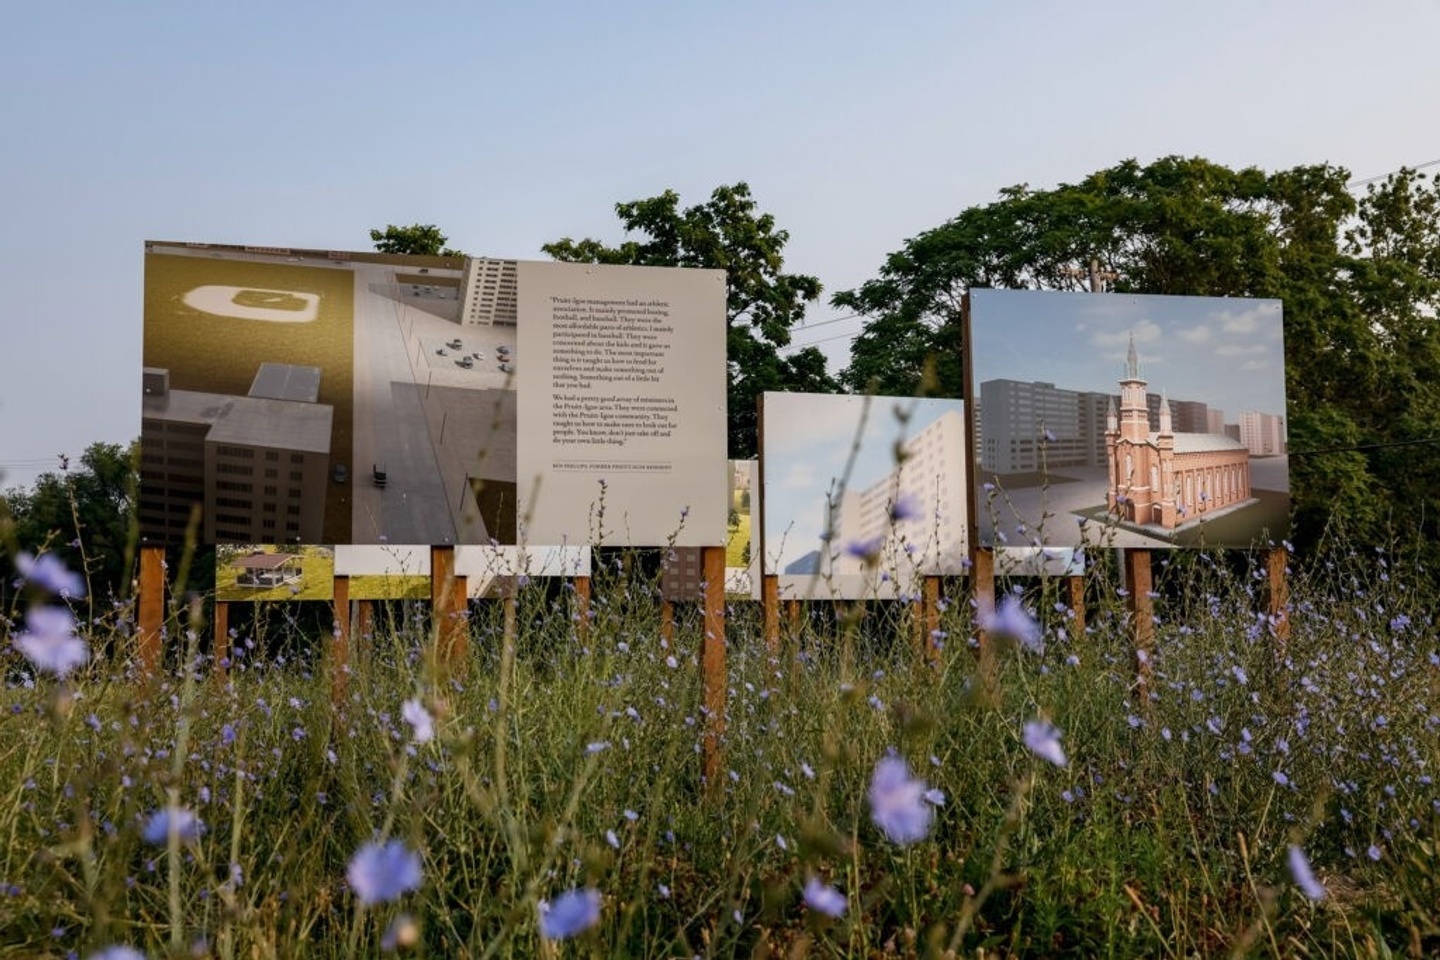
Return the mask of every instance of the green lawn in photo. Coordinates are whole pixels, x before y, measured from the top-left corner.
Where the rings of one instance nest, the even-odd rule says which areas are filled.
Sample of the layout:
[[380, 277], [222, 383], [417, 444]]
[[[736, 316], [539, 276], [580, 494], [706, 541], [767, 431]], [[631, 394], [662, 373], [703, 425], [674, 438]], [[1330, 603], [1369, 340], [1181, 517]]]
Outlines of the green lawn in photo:
[[349, 576], [349, 595], [352, 600], [429, 600], [431, 596], [431, 578], [427, 575], [401, 574], [367, 574]]
[[[347, 270], [281, 263], [150, 253], [146, 256], [143, 366], [169, 369], [171, 389], [244, 396], [262, 362], [272, 362], [320, 367], [321, 374], [318, 402], [334, 408], [330, 453], [331, 463], [352, 463], [353, 385], [353, 274]], [[314, 321], [289, 323], [220, 316], [189, 307], [182, 299], [195, 288], [212, 285], [238, 287], [236, 305], [278, 310], [299, 310], [308, 305], [292, 294], [310, 294], [319, 297]], [[348, 498], [332, 483], [327, 500], [324, 533], [327, 542], [350, 543], [351, 522]], [[292, 297], [276, 296], [288, 290]]]
[[[269, 601], [332, 600], [334, 595], [334, 553], [328, 546], [314, 546], [223, 545], [217, 549], [216, 568], [216, 599], [224, 601]], [[239, 585], [237, 580], [240, 570], [234, 565], [235, 561], [256, 551], [271, 554], [281, 551], [299, 555], [297, 562], [303, 572], [299, 584], [285, 584], [268, 588], [258, 588]]]

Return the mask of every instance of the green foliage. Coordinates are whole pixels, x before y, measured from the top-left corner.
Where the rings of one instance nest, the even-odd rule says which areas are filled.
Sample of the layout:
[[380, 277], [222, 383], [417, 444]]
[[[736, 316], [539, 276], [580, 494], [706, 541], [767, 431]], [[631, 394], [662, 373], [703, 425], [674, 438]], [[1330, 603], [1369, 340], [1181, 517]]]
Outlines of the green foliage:
[[1369, 188], [1359, 201], [1348, 191], [1346, 170], [1322, 164], [1269, 173], [1253, 168], [1235, 170], [1198, 158], [1165, 157], [1143, 167], [1133, 159], [1047, 191], [1018, 185], [916, 237], [886, 259], [876, 278], [832, 297], [832, 303], [869, 318], [839, 379], [851, 390], [903, 394], [921, 392], [961, 396], [961, 304], [970, 287], [1080, 289], [1104, 277], [1115, 292], [1280, 298], [1284, 303], [1292, 485], [1298, 543], [1313, 546], [1336, 516], [1352, 537], [1387, 543], [1391, 518], [1426, 540], [1440, 536], [1433, 425], [1440, 419], [1440, 333], [1435, 323], [1440, 273], [1440, 198], [1422, 174], [1406, 169]]
[[576, 241], [568, 237], [542, 246], [542, 251], [559, 261], [721, 269], [727, 272], [729, 456], [733, 458], [751, 458], [757, 451], [757, 400], [764, 391], [834, 392], [839, 388], [826, 371], [823, 353], [812, 347], [784, 356], [778, 350], [788, 345], [792, 328], [803, 318], [806, 304], [817, 301], [822, 287], [816, 277], [784, 272], [783, 251], [789, 232], [777, 229], [772, 215], [759, 213], [746, 182], [715, 188], [708, 202], [681, 209], [679, 196], [673, 189], [651, 198], [617, 203], [615, 209], [625, 231], [642, 235], [613, 246], [588, 238]]
[[14, 551], [54, 551], [70, 569], [85, 572], [91, 595], [104, 599], [127, 596], [135, 543], [134, 513], [139, 445], [137, 440], [127, 448], [118, 444], [94, 443], [86, 448], [77, 465], [64, 460], [61, 470], [43, 473], [29, 489], [13, 488], [0, 493], [0, 565], [4, 571], [0, 586], [0, 602], [7, 598]]
[[370, 229], [370, 237], [378, 252], [390, 254], [425, 255], [452, 257], [462, 256], [462, 252], [446, 247], [447, 238], [434, 224], [416, 224], [401, 227], [389, 223], [384, 230]]

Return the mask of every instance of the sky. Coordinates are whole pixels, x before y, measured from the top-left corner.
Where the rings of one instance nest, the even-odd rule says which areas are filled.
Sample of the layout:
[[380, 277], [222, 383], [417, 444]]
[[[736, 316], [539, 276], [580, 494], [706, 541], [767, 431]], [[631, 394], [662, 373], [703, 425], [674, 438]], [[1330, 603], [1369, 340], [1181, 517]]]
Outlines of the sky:
[[[1428, 0], [1291, 0], [1161, 4], [1136, 0], [1091, 3], [823, 2], [441, 4], [112, 2], [57, 0], [8, 12], [0, 57], [0, 192], [0, 289], [0, 487], [23, 486], [94, 441], [125, 443], [139, 434], [144, 239], [162, 239], [364, 250], [372, 226], [437, 223], [454, 246], [476, 255], [541, 259], [540, 245], [565, 236], [622, 240], [613, 204], [676, 189], [685, 204], [702, 203], [716, 186], [743, 181], [788, 237], [786, 269], [819, 277], [828, 295], [863, 284], [909, 238], [1019, 182], [1047, 189], [1125, 160], [1181, 155], [1270, 170], [1329, 161], [1362, 179], [1440, 159], [1440, 135], [1427, 105], [1440, 85], [1440, 5]], [[794, 342], [820, 345], [838, 370], [862, 321], [823, 305], [812, 308]]]
[[971, 346], [977, 395], [984, 380], [997, 379], [1049, 382], [1063, 389], [1118, 394], [1130, 343], [1135, 345], [1141, 378], [1147, 382], [1147, 392], [1165, 394], [1170, 400], [1197, 400], [1224, 412], [1227, 423], [1237, 423], [1240, 412], [1254, 411], [1286, 416], [1281, 304], [1278, 300], [1202, 297], [1110, 295], [1031, 291], [975, 290], [971, 300]]

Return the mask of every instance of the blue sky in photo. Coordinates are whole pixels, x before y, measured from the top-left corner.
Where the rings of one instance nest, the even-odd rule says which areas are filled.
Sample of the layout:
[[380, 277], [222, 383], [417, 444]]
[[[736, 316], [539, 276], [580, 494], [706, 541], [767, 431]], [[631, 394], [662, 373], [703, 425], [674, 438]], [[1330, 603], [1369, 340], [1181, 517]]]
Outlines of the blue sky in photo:
[[[0, 244], [0, 487], [25, 484], [93, 441], [127, 442], [139, 435], [143, 242], [146, 238], [365, 250], [371, 226], [434, 222], [470, 254], [541, 259], [540, 245], [565, 236], [621, 241], [613, 204], [676, 189], [685, 204], [701, 203], [717, 185], [748, 181], [761, 208], [789, 233], [786, 269], [819, 277], [829, 295], [865, 283], [906, 240], [1019, 182], [1047, 189], [1133, 157], [1143, 163], [1172, 153], [1270, 170], [1329, 161], [1363, 179], [1440, 158], [1440, 132], [1419, 107], [1440, 85], [1440, 4], [1425, 2], [1148, 2], [985, 4], [930, 0], [894, 5], [849, 0], [709, 3], [332, 3], [75, 0], [11, 5], [0, 40], [0, 177], [5, 201]], [[838, 370], [862, 321], [819, 303], [793, 340], [819, 346]]]
[[1256, 411], [1285, 416], [1282, 313], [1279, 300], [988, 290], [971, 291], [971, 336], [976, 395], [984, 381], [999, 378], [1052, 383], [1059, 388], [1117, 394], [1132, 336], [1148, 391], [1166, 394], [1171, 400], [1199, 400], [1224, 411], [1226, 423], [1237, 423], [1241, 411]]

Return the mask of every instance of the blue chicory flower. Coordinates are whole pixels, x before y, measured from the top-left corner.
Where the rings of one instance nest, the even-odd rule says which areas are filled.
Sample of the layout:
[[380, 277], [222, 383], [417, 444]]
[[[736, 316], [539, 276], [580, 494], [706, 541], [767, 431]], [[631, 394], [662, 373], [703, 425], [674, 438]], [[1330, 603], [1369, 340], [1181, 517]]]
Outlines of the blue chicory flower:
[[812, 910], [833, 918], [837, 918], [843, 915], [847, 906], [846, 896], [834, 887], [823, 884], [818, 878], [812, 876], [807, 881], [803, 890], [803, 902]]
[[26, 628], [12, 642], [37, 671], [51, 673], [62, 678], [89, 659], [89, 646], [75, 634], [76, 626], [74, 616], [66, 607], [44, 605], [31, 607], [26, 614]]
[[1036, 654], [1044, 654], [1044, 645], [1041, 625], [1026, 609], [1018, 597], [1011, 594], [1002, 598], [995, 611], [981, 618], [981, 626], [988, 632], [997, 636], [1009, 637], [1025, 649]]
[[539, 905], [539, 923], [541, 935], [550, 940], [566, 939], [583, 933], [598, 922], [601, 908], [601, 893], [593, 888], [582, 888], [568, 891], [556, 897], [553, 902], [541, 901]]
[[183, 808], [166, 807], [156, 811], [149, 816], [141, 832], [142, 839], [147, 843], [154, 845], [163, 845], [167, 843], [172, 827], [182, 843], [187, 843], [197, 841], [204, 829], [203, 824], [193, 811]]
[[905, 760], [889, 754], [878, 761], [873, 772], [869, 793], [872, 821], [891, 842], [901, 846], [907, 846], [925, 839], [929, 832], [934, 817], [933, 806], [926, 798], [927, 786], [923, 780], [913, 779]]
[[401, 840], [391, 840], [384, 843], [371, 842], [363, 845], [352, 858], [347, 869], [347, 879], [361, 904], [366, 906], [394, 901], [406, 892], [419, 889], [423, 877], [419, 853], [411, 850]]
[[1059, 767], [1066, 767], [1067, 759], [1059, 741], [1061, 736], [1060, 731], [1047, 721], [1033, 720], [1025, 723], [1023, 730], [1023, 739], [1028, 749], [1037, 756]]
[[63, 598], [79, 598], [85, 596], [85, 581], [80, 575], [67, 569], [64, 564], [55, 554], [49, 552], [41, 553], [38, 557], [21, 551], [14, 562], [22, 580]]
[[1296, 884], [1308, 899], [1315, 901], [1323, 899], [1326, 893], [1325, 888], [1318, 881], [1303, 850], [1297, 845], [1290, 845], [1288, 855], [1289, 870]]
[[412, 727], [414, 743], [425, 743], [433, 739], [434, 735], [433, 717], [418, 699], [407, 699], [402, 706], [402, 718]]

